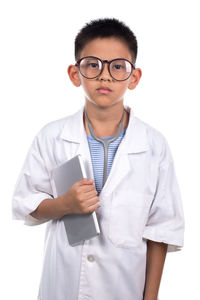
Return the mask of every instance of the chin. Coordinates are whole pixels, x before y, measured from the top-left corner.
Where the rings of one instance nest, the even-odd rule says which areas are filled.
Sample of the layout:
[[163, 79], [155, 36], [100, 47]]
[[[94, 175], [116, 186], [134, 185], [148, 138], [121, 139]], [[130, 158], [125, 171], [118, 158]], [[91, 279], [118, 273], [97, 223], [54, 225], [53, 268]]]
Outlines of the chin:
[[87, 97], [86, 98], [86, 104], [91, 105], [93, 105], [100, 108], [105, 108], [110, 107], [116, 105], [120, 102], [124, 103], [123, 102], [123, 99], [113, 100], [111, 100], [106, 97], [105, 98], [101, 97], [101, 99], [97, 99], [95, 100], [90, 97], [91, 98]]

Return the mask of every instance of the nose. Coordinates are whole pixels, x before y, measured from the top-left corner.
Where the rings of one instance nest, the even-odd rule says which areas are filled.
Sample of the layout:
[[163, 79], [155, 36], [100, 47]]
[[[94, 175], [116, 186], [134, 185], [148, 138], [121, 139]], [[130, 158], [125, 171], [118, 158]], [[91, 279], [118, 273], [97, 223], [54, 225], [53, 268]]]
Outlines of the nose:
[[99, 80], [104, 81], [112, 81], [113, 79], [110, 74], [109, 71], [108, 67], [109, 68], [108, 62], [104, 62], [102, 71], [100, 75], [98, 77]]

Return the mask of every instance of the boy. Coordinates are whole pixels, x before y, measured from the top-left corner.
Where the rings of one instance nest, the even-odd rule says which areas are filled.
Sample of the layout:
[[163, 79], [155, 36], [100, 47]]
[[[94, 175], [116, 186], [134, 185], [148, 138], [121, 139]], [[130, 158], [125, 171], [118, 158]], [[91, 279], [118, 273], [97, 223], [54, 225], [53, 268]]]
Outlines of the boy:
[[[135, 67], [137, 52], [137, 41], [132, 31], [123, 23], [115, 19], [99, 19], [86, 24], [78, 34], [75, 41], [75, 52], [76, 64], [68, 66], [68, 74], [73, 84], [77, 87], [82, 86], [85, 94], [85, 106], [73, 115], [46, 125], [35, 138], [16, 186], [13, 199], [13, 213], [15, 219], [24, 219], [26, 223], [32, 225], [47, 222], [45, 257], [38, 299], [46, 300], [156, 300], [167, 250], [172, 252], [183, 247], [183, 232], [184, 224], [181, 200], [169, 147], [164, 137], [157, 131], [134, 116], [131, 108], [123, 105], [126, 89], [134, 90], [141, 77], [141, 70]], [[86, 241], [74, 248], [69, 245], [61, 217], [66, 214], [84, 214], [96, 211], [101, 232], [99, 236]], [[56, 198], [53, 193], [51, 171], [58, 166], [78, 154], [82, 154], [88, 178], [75, 183], [65, 195]]]

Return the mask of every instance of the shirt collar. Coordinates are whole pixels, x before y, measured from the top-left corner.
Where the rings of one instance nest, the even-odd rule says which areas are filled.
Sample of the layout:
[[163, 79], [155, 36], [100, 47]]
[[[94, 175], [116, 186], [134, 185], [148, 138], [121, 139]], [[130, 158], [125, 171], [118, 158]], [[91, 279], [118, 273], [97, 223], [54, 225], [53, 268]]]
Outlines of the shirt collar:
[[[137, 153], [147, 151], [149, 147], [148, 143], [147, 134], [147, 128], [145, 124], [140, 120], [134, 116], [133, 109], [125, 104], [125, 108], [130, 112], [129, 123], [127, 128], [126, 133], [123, 139], [125, 144], [125, 152], [132, 153]], [[74, 114], [67, 117], [64, 127], [61, 133], [60, 137], [64, 140], [75, 143], [81, 143], [83, 137], [86, 137], [86, 133], [83, 122], [83, 118], [84, 104], [79, 111]]]

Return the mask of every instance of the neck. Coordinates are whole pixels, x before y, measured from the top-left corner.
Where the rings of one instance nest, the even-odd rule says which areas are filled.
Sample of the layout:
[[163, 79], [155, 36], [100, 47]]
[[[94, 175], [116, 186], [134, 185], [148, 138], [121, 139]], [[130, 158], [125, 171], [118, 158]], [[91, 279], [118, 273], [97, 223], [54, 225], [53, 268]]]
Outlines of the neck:
[[[97, 137], [104, 137], [116, 135], [118, 131], [118, 127], [123, 113], [123, 105], [116, 107], [112, 107], [99, 109], [99, 107], [92, 108], [86, 104], [85, 107], [87, 115], [88, 118], [90, 122], [94, 132]], [[128, 125], [129, 118], [129, 114], [130, 113], [125, 110], [122, 122], [122, 130], [126, 129]], [[85, 119], [85, 114], [84, 116], [84, 124], [87, 135], [91, 135], [88, 126], [87, 122]]]

